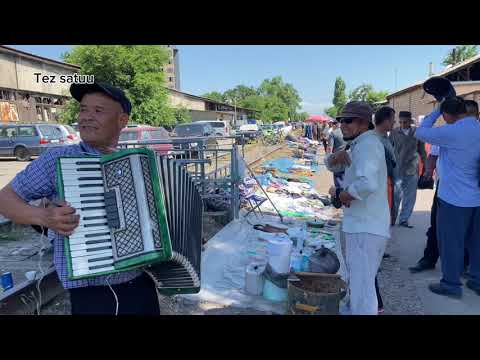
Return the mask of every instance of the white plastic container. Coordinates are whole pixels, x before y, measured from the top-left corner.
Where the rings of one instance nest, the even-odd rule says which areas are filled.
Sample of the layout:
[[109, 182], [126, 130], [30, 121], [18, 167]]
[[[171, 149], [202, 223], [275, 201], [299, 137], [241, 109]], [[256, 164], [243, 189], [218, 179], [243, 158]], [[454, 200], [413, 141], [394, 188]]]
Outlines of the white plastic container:
[[261, 295], [263, 291], [264, 284], [264, 280], [263, 273], [265, 269], [265, 264], [252, 263], [246, 267], [245, 280], [245, 290], [248, 294], [253, 295]]
[[268, 262], [274, 271], [282, 274], [290, 272], [290, 258], [292, 250], [293, 245], [291, 239], [283, 239], [272, 239], [268, 241], [267, 249], [268, 255]]

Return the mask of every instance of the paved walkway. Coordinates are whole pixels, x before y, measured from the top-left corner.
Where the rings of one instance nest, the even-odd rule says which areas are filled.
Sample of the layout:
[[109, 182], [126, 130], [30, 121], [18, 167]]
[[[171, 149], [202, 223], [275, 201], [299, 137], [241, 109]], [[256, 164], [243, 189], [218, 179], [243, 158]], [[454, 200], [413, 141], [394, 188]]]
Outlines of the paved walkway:
[[[395, 246], [392, 250], [392, 255], [398, 258], [399, 266], [401, 270], [408, 270], [408, 267], [413, 265], [422, 257], [426, 240], [426, 231], [430, 224], [430, 210], [434, 193], [430, 190], [420, 190], [417, 194], [417, 202], [412, 216], [409, 223], [415, 227], [411, 229], [395, 227], [393, 233]], [[438, 262], [435, 270], [414, 274], [410, 274], [411, 281], [416, 290], [416, 293], [422, 302], [424, 314], [429, 315], [461, 315], [480, 314], [480, 296], [476, 295], [473, 291], [464, 286], [463, 298], [459, 300], [452, 299], [434, 294], [428, 290], [428, 284], [439, 281], [441, 277], [441, 264]]]

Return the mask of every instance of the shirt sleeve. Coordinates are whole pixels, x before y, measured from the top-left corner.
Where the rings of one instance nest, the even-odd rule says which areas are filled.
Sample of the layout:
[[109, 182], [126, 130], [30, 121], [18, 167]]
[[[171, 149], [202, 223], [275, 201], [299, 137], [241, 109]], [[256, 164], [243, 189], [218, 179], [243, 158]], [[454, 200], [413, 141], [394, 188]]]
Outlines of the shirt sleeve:
[[17, 195], [27, 202], [43, 198], [51, 198], [56, 192], [56, 152], [54, 149], [43, 154], [37, 159], [33, 161], [23, 170], [16, 175], [11, 184], [13, 189]]
[[424, 118], [420, 126], [416, 129], [415, 136], [418, 140], [442, 147], [452, 148], [458, 146], [458, 138], [455, 133], [455, 129], [454, 125], [449, 125], [449, 124], [437, 127], [432, 127], [441, 114], [439, 110], [435, 109], [433, 112]]
[[354, 158], [351, 160], [355, 165], [354, 182], [347, 187], [347, 192], [355, 198], [359, 200], [363, 200], [375, 191], [379, 185], [379, 165], [386, 160], [380, 155], [384, 154], [384, 149], [382, 144], [378, 143], [376, 150], [371, 142], [366, 142], [357, 145]]
[[330, 161], [331, 157], [335, 154], [329, 154], [325, 156], [324, 161], [326, 168], [330, 171], [334, 173], [344, 172], [347, 167], [346, 165], [338, 164], [334, 166], [332, 166], [330, 165]]

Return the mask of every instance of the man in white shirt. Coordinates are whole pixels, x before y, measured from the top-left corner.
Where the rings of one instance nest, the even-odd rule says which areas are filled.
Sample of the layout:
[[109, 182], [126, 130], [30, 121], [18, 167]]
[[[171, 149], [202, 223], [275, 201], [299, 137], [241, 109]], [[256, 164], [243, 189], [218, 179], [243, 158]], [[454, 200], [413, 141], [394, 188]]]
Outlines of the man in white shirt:
[[341, 113], [337, 118], [341, 124], [341, 128], [345, 141], [351, 141], [349, 150], [340, 151], [326, 156], [325, 163], [328, 169], [333, 172], [346, 171], [341, 189], [335, 189], [338, 197], [345, 208], [342, 228], [346, 242], [346, 263], [349, 274], [350, 304], [350, 313], [357, 315], [375, 315], [379, 312], [375, 288], [375, 279], [390, 233], [390, 219], [387, 194], [387, 171], [384, 147], [373, 130], [372, 120], [373, 110], [369, 104], [365, 102], [354, 101], [346, 104]]

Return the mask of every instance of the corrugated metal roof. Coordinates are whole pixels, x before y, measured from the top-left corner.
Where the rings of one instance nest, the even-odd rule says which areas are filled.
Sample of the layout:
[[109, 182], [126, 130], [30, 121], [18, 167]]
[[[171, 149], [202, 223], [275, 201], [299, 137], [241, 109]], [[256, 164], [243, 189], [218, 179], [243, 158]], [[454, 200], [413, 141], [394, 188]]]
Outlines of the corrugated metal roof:
[[[451, 67], [446, 68], [441, 72], [433, 75], [430, 77], [445, 76], [446, 76], [459, 70], [464, 67], [471, 65], [476, 62], [480, 61], [480, 54], [457, 64]], [[424, 82], [430, 78], [429, 76], [425, 79], [417, 82], [407, 87], [397, 91], [387, 96], [387, 99], [391, 98], [391, 97], [407, 91], [417, 87], [423, 85]]]
[[[457, 96], [459, 96], [461, 97], [477, 93], [480, 93], [480, 89], [470, 90], [472, 89], [466, 89], [466, 90], [459, 92], [457, 92]], [[437, 101], [438, 100], [434, 99], [428, 102], [429, 103], [436, 103]]]
[[[167, 88], [168, 90], [172, 92], [176, 92], [187, 96], [193, 98], [200, 99], [198, 100], [206, 101], [222, 105], [234, 107], [235, 106], [227, 103], [221, 102], [204, 97], [187, 93], [176, 89], [171, 88]], [[240, 106], [236, 106], [237, 109], [241, 109], [251, 111], [258, 112], [258, 110], [247, 108], [242, 107]]]
[[59, 65], [65, 67], [73, 69], [80, 69], [80, 66], [76, 65], [70, 64], [56, 60], [43, 57], [37, 55], [22, 51], [17, 49], [2, 45], [0, 45], [0, 51], [4, 51], [10, 53], [15, 53], [20, 56], [43, 62], [52, 63], [55, 65]]

